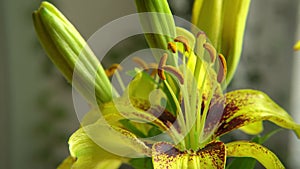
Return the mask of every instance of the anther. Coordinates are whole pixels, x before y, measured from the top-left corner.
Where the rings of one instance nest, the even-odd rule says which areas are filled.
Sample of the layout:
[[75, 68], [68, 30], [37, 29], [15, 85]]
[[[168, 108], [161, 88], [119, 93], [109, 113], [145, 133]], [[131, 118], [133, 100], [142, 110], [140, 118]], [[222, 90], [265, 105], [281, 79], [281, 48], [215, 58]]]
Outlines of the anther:
[[183, 44], [184, 46], [185, 51], [190, 52], [191, 50], [191, 48], [190, 48], [188, 40], [183, 36], [179, 36], [174, 39], [175, 42], [179, 42]]
[[158, 72], [157, 68], [158, 70], [158, 64], [154, 63], [149, 63], [148, 66], [150, 70], [152, 70], [150, 74], [151, 77], [155, 77], [155, 76]]
[[205, 37], [206, 39], [206, 35], [204, 31], [200, 31], [198, 32], [196, 37], [199, 38], [201, 35], [201, 37]]
[[173, 42], [169, 42], [168, 45], [168, 49], [172, 51], [172, 53], [176, 53], [177, 49], [177, 47], [175, 43]]
[[206, 38], [207, 40], [206, 34], [202, 31], [201, 31], [197, 33], [196, 40], [195, 52], [199, 57], [203, 57], [204, 53], [203, 44], [207, 43], [206, 42]]
[[226, 76], [227, 72], [227, 66], [225, 58], [222, 54], [219, 54], [218, 56], [220, 61], [219, 62], [219, 69], [217, 77], [217, 81], [220, 83], [223, 82]]
[[180, 83], [183, 84], [184, 83], [184, 79], [182, 74], [179, 70], [174, 67], [169, 65], [166, 65], [162, 67], [164, 70], [169, 72], [176, 76]]
[[203, 44], [203, 47], [207, 50], [209, 54], [211, 59], [211, 63], [214, 63], [216, 58], [216, 55], [217, 53], [215, 49], [211, 44], [206, 42], [206, 43]]
[[158, 75], [162, 80], [166, 80], [166, 77], [164, 73], [163, 66], [167, 65], [166, 64], [166, 63], [168, 56], [165, 52], [160, 60], [158, 67], [158, 71], [157, 69], [158, 73]]
[[114, 74], [117, 69], [120, 70], [122, 70], [122, 67], [118, 64], [112, 64], [109, 68], [105, 70], [106, 75], [109, 77], [110, 77]]
[[144, 70], [148, 70], [149, 68], [146, 62], [140, 58], [136, 57], [132, 58], [132, 60], [143, 68]]

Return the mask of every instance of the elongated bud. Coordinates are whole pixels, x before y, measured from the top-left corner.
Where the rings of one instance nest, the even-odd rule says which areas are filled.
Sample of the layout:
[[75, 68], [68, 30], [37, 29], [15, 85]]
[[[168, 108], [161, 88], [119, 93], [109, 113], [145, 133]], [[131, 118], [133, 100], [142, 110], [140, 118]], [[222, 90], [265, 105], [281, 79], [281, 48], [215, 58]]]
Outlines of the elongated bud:
[[[137, 10], [140, 14], [140, 19], [145, 35], [148, 45], [152, 48], [157, 48], [167, 50], [168, 48], [168, 42], [172, 41], [176, 35], [176, 29], [172, 13], [171, 12], [167, 0], [135, 0]], [[175, 65], [177, 64], [177, 57], [168, 57], [168, 64]], [[154, 53], [155, 57], [159, 60], [163, 53]], [[171, 51], [168, 55], [172, 56]]]
[[[67, 80], [70, 83], [91, 103], [94, 103], [94, 94], [98, 103], [109, 102], [112, 98], [110, 82], [106, 75], [104, 70], [98, 60], [90, 49], [85, 45], [87, 45], [85, 41], [71, 23], [51, 4], [43, 1], [39, 9], [33, 13], [33, 20], [36, 32], [41, 43], [48, 56], [57, 67]], [[72, 80], [74, 76], [76, 79]]]
[[246, 22], [249, 8], [251, 0], [195, 0], [193, 10], [192, 23], [196, 25], [200, 29], [204, 31], [207, 35], [208, 39], [210, 39], [213, 45], [216, 49], [218, 53], [222, 53], [226, 60], [228, 71], [226, 78], [227, 85], [231, 80], [234, 74], [238, 64], [242, 50], [243, 41]]
[[242, 51], [243, 41], [246, 23], [249, 8], [251, 0], [225, 0], [223, 3], [223, 8], [222, 17], [223, 19], [222, 30], [220, 33], [220, 37], [219, 46], [216, 46], [217, 52], [223, 54], [226, 60], [228, 70], [226, 78], [227, 85], [231, 80], [236, 70], [237, 66], [239, 62]]

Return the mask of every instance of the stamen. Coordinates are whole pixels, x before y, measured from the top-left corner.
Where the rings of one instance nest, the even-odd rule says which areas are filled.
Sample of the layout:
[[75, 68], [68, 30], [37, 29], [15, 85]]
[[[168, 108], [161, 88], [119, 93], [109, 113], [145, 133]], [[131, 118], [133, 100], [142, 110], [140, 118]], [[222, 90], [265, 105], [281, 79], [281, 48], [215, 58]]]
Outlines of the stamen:
[[149, 65], [148, 65], [150, 70], [152, 70], [150, 74], [150, 75], [153, 79], [157, 73], [158, 75], [158, 71], [157, 68], [158, 70], [158, 65], [155, 63], [149, 63]]
[[157, 69], [158, 68], [158, 64], [156, 63], [149, 63], [148, 65], [150, 69]]
[[211, 59], [211, 63], [214, 63], [216, 58], [216, 53], [217, 53], [215, 49], [211, 44], [206, 42], [206, 43], [203, 44], [203, 47], [207, 50], [209, 54]]
[[206, 35], [204, 31], [200, 31], [198, 32], [196, 37], [199, 38], [201, 36], [206, 38]]
[[158, 66], [158, 70], [156, 71], [158, 71], [158, 75], [162, 80], [166, 80], [166, 77], [164, 73], [163, 66], [167, 65], [166, 64], [166, 63], [168, 56], [166, 53], [164, 53], [160, 61]]
[[109, 68], [105, 70], [106, 75], [109, 77], [110, 77], [114, 74], [117, 69], [120, 70], [122, 70], [122, 67], [118, 64], [112, 64]]
[[190, 52], [191, 50], [191, 48], [190, 48], [188, 40], [183, 36], [179, 36], [174, 39], [175, 42], [179, 42], [183, 44], [184, 46], [185, 51]]
[[184, 79], [182, 74], [179, 70], [174, 67], [169, 65], [166, 65], [162, 67], [163, 69], [170, 72], [177, 77], [177, 78], [181, 84], [184, 84]]
[[148, 70], [149, 68], [146, 62], [140, 58], [136, 57], [132, 58], [132, 60], [142, 67], [144, 70]]
[[222, 54], [219, 54], [218, 56], [220, 61], [219, 64], [219, 69], [218, 73], [217, 80], [219, 83], [223, 82], [226, 76], [227, 72], [227, 66], [225, 58]]
[[177, 47], [175, 43], [173, 42], [169, 42], [168, 45], [168, 49], [172, 51], [172, 53], [176, 53], [177, 49]]

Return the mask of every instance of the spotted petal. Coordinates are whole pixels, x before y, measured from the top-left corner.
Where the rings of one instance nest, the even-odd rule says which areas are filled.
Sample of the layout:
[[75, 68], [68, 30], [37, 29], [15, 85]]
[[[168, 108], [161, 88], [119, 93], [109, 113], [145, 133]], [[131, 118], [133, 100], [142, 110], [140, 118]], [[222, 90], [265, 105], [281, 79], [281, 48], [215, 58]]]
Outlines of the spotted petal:
[[187, 169], [210, 168], [224, 168], [226, 161], [226, 154], [225, 145], [221, 142], [212, 142], [202, 149], [196, 152], [191, 152], [183, 151], [185, 152], [180, 151], [171, 144], [163, 142], [156, 143], [153, 147], [153, 163], [154, 169], [167, 169], [165, 168], [174, 169]]
[[295, 123], [288, 113], [270, 99], [267, 95], [262, 92], [254, 90], [239, 90], [230, 92], [225, 95], [225, 106], [221, 121], [220, 122], [220, 126], [214, 136], [219, 136], [224, 134], [235, 129], [245, 126], [263, 121], [263, 120], [267, 120], [272, 122], [283, 128], [295, 130], [294, 131], [299, 138], [300, 136], [300, 125]]
[[227, 156], [240, 157], [250, 157], [254, 158], [260, 162], [265, 168], [270, 169], [283, 169], [285, 168], [277, 157], [276, 155], [266, 148], [261, 145], [254, 143], [243, 141], [235, 141], [237, 142], [233, 142], [226, 144], [226, 146]]
[[71, 166], [74, 168], [83, 168], [98, 169], [98, 167], [104, 165], [103, 161], [110, 160], [126, 161], [127, 159], [123, 157], [126, 157], [151, 155], [151, 150], [133, 134], [125, 130], [118, 127], [111, 127], [107, 125], [103, 119], [99, 119], [96, 123], [89, 125], [83, 127], [77, 130], [70, 138], [69, 142], [69, 146], [70, 152], [72, 157], [76, 159], [75, 163]]

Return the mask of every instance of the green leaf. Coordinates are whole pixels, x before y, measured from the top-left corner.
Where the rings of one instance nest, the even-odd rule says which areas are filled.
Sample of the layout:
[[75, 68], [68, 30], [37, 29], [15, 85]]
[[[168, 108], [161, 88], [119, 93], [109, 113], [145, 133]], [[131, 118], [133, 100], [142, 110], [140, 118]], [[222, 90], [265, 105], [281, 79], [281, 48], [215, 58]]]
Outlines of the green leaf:
[[150, 158], [134, 158], [136, 159], [131, 159], [129, 162], [134, 169], [153, 169], [152, 159]]
[[129, 131], [136, 135], [137, 137], [144, 138], [147, 136], [142, 132], [135, 126], [130, 122], [131, 121], [127, 119], [123, 119], [119, 121], [121, 122], [120, 123]]

